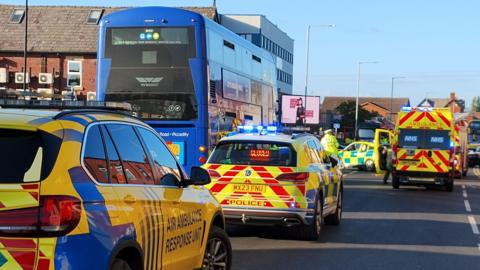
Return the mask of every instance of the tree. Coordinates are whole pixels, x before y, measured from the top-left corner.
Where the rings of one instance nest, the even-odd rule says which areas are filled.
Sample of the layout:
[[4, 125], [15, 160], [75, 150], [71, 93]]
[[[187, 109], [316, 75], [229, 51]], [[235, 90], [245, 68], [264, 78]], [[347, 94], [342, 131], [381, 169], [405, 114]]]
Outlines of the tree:
[[[344, 101], [346, 102], [342, 102], [336, 109], [336, 112], [340, 114], [342, 118], [341, 123], [343, 128], [354, 128], [355, 126], [355, 120], [356, 102], [354, 101]], [[359, 106], [358, 117], [358, 119], [359, 123], [363, 121], [373, 119], [371, 118], [376, 117], [380, 115], [376, 112], [371, 112]]]
[[480, 97], [478, 96], [477, 96], [473, 98], [471, 106], [471, 112], [480, 112]]

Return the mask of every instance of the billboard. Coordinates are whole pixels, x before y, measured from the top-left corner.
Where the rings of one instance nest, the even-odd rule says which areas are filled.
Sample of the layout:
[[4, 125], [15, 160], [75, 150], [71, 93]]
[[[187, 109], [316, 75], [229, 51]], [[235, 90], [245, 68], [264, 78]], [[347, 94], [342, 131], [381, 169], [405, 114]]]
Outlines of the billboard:
[[305, 117], [307, 124], [319, 124], [319, 119], [320, 97], [311, 96], [307, 96], [306, 109], [305, 111], [305, 96], [300, 96], [282, 95], [282, 111], [281, 124], [290, 124], [303, 125]]

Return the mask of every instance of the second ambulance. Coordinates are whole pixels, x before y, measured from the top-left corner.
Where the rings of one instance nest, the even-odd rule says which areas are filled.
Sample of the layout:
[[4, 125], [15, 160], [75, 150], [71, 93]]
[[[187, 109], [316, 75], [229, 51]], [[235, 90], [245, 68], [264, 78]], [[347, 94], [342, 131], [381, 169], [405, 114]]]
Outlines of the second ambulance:
[[393, 153], [393, 173], [392, 186], [397, 189], [402, 184], [443, 185], [447, 191], [453, 191], [455, 168], [454, 169], [455, 157], [455, 124], [453, 115], [449, 109], [439, 108], [404, 108], [399, 114], [395, 130]]

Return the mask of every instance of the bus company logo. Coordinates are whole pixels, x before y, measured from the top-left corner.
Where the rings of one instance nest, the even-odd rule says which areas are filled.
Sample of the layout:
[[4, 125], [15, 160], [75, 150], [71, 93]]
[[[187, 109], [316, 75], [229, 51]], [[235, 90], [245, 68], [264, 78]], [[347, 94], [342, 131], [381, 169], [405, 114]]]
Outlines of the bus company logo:
[[136, 77], [136, 79], [140, 84], [143, 87], [155, 87], [159, 86], [160, 82], [165, 78], [163, 77]]

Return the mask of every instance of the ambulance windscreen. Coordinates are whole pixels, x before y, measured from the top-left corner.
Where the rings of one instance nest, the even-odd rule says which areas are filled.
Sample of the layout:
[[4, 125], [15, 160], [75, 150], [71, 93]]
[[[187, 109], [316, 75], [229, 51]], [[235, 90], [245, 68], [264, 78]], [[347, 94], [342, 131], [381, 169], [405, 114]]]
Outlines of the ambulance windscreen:
[[399, 134], [398, 141], [398, 146], [402, 148], [421, 149], [444, 150], [449, 150], [450, 146], [450, 140], [449, 131], [445, 130], [434, 130], [412, 129], [401, 129]]
[[285, 143], [269, 142], [258, 142], [245, 141], [241, 142], [227, 142], [219, 144], [215, 149], [208, 163], [231, 165], [252, 165], [275, 166], [296, 166], [296, 153], [290, 145]]

